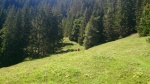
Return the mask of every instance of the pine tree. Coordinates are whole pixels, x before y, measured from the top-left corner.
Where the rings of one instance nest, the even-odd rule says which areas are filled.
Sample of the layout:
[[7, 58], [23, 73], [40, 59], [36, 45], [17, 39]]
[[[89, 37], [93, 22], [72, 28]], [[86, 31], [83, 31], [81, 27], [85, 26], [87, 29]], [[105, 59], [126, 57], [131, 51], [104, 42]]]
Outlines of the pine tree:
[[32, 58], [37, 58], [42, 56], [45, 55], [52, 53], [54, 53], [57, 48], [60, 47], [57, 45], [61, 42], [62, 36], [61, 29], [58, 22], [59, 22], [58, 19], [59, 21], [58, 17], [53, 15], [51, 11], [49, 11], [49, 5], [44, 4], [43, 7], [39, 7], [39, 11], [36, 17], [32, 22], [32, 27], [33, 25], [31, 32], [30, 40], [30, 44], [29, 47], [32, 54], [31, 55]]
[[135, 13], [135, 6], [133, 1], [131, 0], [125, 0], [127, 1], [122, 0], [122, 5], [121, 14], [123, 14], [121, 18], [121, 20], [120, 24], [122, 28], [122, 36], [124, 37], [131, 34], [131, 33], [135, 33], [135, 26], [136, 22], [135, 18], [136, 20]]
[[2, 9], [0, 9], [0, 29], [2, 29], [2, 27], [6, 18], [6, 12]]
[[86, 6], [85, 12], [84, 10], [83, 16], [81, 20], [81, 26], [79, 32], [78, 43], [81, 45], [83, 45], [83, 43], [85, 31], [86, 26], [90, 18], [91, 14], [91, 9], [88, 9]]
[[43, 35], [42, 37], [44, 31], [43, 22], [45, 15], [45, 14], [42, 9], [41, 9], [37, 16], [36, 17], [32, 22], [32, 28], [30, 34], [31, 34], [29, 40], [30, 40], [29, 45], [30, 56], [33, 58], [39, 58], [42, 51], [41, 52], [40, 46], [42, 45], [43, 39], [42, 40]]
[[150, 25], [150, 2], [149, 2], [147, 0], [143, 1], [142, 5], [143, 4], [142, 6], [142, 10], [139, 23], [137, 27], [137, 31], [139, 32], [140, 36], [145, 36], [150, 35], [150, 27], [149, 29]]
[[114, 2], [109, 0], [107, 2], [106, 0], [104, 7], [105, 5], [104, 10], [104, 20], [103, 18], [104, 24], [104, 33], [106, 42], [111, 41], [116, 39], [117, 35], [116, 36], [116, 32], [115, 29], [116, 31], [115, 26], [115, 21], [114, 23], [115, 19], [115, 12], [114, 14], [115, 10], [114, 12], [115, 8], [113, 7], [116, 7], [112, 4], [114, 4]]
[[1, 64], [4, 66], [6, 66], [14, 64], [19, 62], [23, 60], [24, 59], [23, 54], [23, 48], [21, 42], [22, 39], [20, 38], [23, 38], [19, 35], [23, 32], [19, 32], [21, 31], [21, 21], [20, 17], [21, 18], [20, 12], [19, 10], [16, 14], [15, 9], [16, 8], [12, 7], [9, 12], [8, 15], [8, 16], [5, 22], [4, 27], [2, 30], [2, 46], [1, 51], [2, 53], [1, 58], [2, 56], [1, 60]]
[[21, 11], [21, 24], [22, 32], [21, 30], [22, 34], [21, 33], [22, 37], [22, 43], [24, 50], [24, 56], [27, 57], [28, 56], [28, 52], [29, 52], [28, 48], [27, 48], [29, 44], [30, 30], [32, 26], [31, 23], [32, 18], [31, 15], [31, 11], [30, 13], [31, 10], [28, 5], [30, 4], [28, 2], [27, 5], [26, 3]]
[[101, 16], [97, 16], [97, 17], [92, 16], [86, 27], [85, 33], [85, 37], [84, 42], [85, 49], [87, 49], [99, 44], [101, 41], [103, 36], [102, 35], [103, 26], [100, 25], [102, 25], [101, 21], [102, 17]]
[[75, 19], [73, 26], [73, 28], [70, 35], [69, 39], [72, 41], [78, 42], [79, 32], [81, 23], [81, 19], [79, 18], [80, 19]]

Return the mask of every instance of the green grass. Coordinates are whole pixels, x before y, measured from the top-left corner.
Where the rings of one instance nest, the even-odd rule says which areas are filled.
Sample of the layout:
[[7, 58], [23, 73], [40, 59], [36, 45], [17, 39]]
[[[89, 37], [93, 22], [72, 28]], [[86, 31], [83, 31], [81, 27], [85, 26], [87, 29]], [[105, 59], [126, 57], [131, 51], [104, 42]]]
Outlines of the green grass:
[[[150, 44], [145, 40], [150, 37], [141, 37], [139, 38], [137, 34], [135, 34], [126, 38], [118, 40], [104, 44], [97, 46], [94, 47], [88, 50], [84, 50], [84, 48], [80, 46], [75, 43], [73, 43], [74, 45], [65, 46], [63, 50], [72, 49], [76, 50], [77, 48], [81, 48], [80, 52], [75, 51], [71, 52], [67, 52], [60, 54], [55, 54], [45, 58], [30, 61], [26, 61], [16, 65], [9, 67], [0, 69], [0, 84], [26, 84], [30, 83], [35, 84], [150, 84]], [[65, 40], [66, 43], [71, 43], [73, 42], [69, 42], [66, 38]]]

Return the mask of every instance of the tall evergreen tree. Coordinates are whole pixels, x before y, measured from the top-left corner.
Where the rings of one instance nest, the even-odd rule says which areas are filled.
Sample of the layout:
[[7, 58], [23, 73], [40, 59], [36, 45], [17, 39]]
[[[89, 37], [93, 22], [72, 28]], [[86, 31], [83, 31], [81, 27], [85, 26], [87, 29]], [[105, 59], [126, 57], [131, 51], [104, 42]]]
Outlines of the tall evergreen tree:
[[31, 21], [32, 20], [31, 13], [31, 9], [29, 7], [29, 3], [28, 3], [26, 4], [25, 4], [21, 12], [21, 24], [22, 32], [21, 30], [22, 34], [21, 33], [22, 37], [22, 43], [24, 50], [24, 55], [25, 57], [28, 56], [28, 51], [29, 53], [27, 46], [28, 48], [29, 43], [30, 29], [32, 28]]
[[78, 43], [81, 45], [83, 45], [83, 42], [85, 33], [85, 29], [88, 22], [92, 13], [91, 14], [91, 9], [88, 9], [86, 6], [85, 12], [84, 10], [83, 16], [81, 20], [81, 27], [79, 31]]
[[23, 54], [23, 48], [21, 42], [22, 38], [21, 40], [22, 37], [20, 36], [22, 32], [20, 32], [21, 30], [21, 25], [20, 21], [21, 23], [20, 11], [17, 12], [17, 14], [14, 7], [12, 7], [9, 12], [8, 15], [8, 16], [5, 22], [4, 27], [2, 30], [2, 43], [1, 54], [2, 52], [1, 64], [5, 66], [11, 65], [19, 62], [23, 60], [24, 59]]
[[70, 35], [69, 39], [72, 41], [78, 42], [79, 32], [81, 25], [81, 19], [79, 18], [80, 19], [75, 19], [73, 26], [73, 28]]
[[58, 47], [57, 45], [59, 44], [62, 38], [62, 33], [60, 33], [61, 31], [59, 27], [58, 19], [56, 15], [55, 17], [51, 12], [52, 11], [49, 11], [50, 6], [46, 5], [44, 5], [44, 7], [39, 6], [39, 11], [36, 17], [32, 22], [32, 26], [33, 26], [32, 30], [31, 30], [30, 43], [29, 47], [32, 54], [31, 53], [31, 57], [35, 58], [45, 55], [55, 52], [55, 51]]
[[139, 31], [140, 36], [145, 36], [150, 35], [150, 27], [149, 29], [150, 25], [150, 1], [146, 0], [144, 0], [142, 4], [141, 10], [142, 9], [141, 11], [140, 18], [137, 28], [138, 33]]
[[117, 36], [116, 34], [115, 21], [114, 23], [115, 19], [115, 8], [116, 6], [112, 4], [114, 4], [117, 2], [114, 3], [114, 1], [108, 0], [105, 2], [104, 13], [104, 20], [103, 18], [104, 22], [104, 31], [105, 37], [106, 39], [104, 40], [109, 41], [115, 40]]
[[87, 49], [96, 45], [97, 45], [102, 42], [103, 38], [102, 39], [103, 35], [102, 36], [103, 28], [103, 22], [102, 24], [101, 19], [104, 17], [102, 16], [98, 16], [96, 17], [92, 16], [86, 27], [85, 34], [84, 43], [85, 49]]
[[125, 0], [127, 1], [122, 0], [122, 7], [121, 11], [122, 9], [121, 14], [123, 14], [121, 18], [121, 24], [120, 22], [122, 29], [122, 31], [123, 35], [122, 33], [123, 37], [124, 37], [132, 33], [135, 33], [135, 26], [136, 22], [135, 18], [136, 20], [135, 13], [135, 6], [133, 1], [131, 0]]

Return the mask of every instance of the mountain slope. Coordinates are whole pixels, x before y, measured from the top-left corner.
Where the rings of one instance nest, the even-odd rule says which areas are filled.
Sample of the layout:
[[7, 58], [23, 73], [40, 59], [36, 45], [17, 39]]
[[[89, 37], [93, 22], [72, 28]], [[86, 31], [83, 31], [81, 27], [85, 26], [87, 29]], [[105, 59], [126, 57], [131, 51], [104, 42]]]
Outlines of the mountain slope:
[[[81, 84], [117, 84], [117, 83], [122, 84], [149, 84], [150, 82], [150, 44], [146, 42], [147, 37], [143, 37], [139, 38], [137, 34], [135, 34], [130, 36], [123, 39], [118, 40], [104, 44], [97, 46], [94, 47], [88, 50], [84, 50], [81, 46], [77, 45], [76, 43], [70, 42], [65, 39], [65, 43], [69, 45], [64, 47], [64, 52], [62, 53], [56, 54], [46, 58], [29, 61], [26, 61], [16, 65], [9, 67], [0, 69], [0, 84], [22, 84], [31, 83], [38, 84], [36, 83], [45, 84], [70, 84], [74, 83]], [[75, 51], [78, 47], [82, 50], [80, 52], [76, 51]], [[68, 51], [72, 51], [73, 52], [68, 52]]]

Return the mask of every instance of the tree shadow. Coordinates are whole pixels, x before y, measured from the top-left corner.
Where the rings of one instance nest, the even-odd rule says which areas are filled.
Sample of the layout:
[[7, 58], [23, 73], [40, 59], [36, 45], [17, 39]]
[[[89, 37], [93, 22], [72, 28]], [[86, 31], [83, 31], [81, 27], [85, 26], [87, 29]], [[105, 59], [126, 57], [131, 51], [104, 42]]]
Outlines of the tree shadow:
[[66, 49], [68, 50], [63, 50], [53, 53], [56, 54], [64, 54], [65, 53], [77, 51], [76, 49]]
[[61, 43], [62, 47], [69, 46], [75, 45], [72, 43], [62, 43], [62, 45]]
[[10, 65], [7, 66], [3, 65], [4, 66], [0, 65], [0, 69], [6, 67], [8, 67], [13, 66], [26, 61], [31, 61], [39, 59], [44, 59], [42, 58], [50, 57], [52, 55], [62, 54], [70, 52], [74, 52], [78, 50], [74, 49], [63, 49], [63, 47], [69, 46], [73, 46], [75, 44], [71, 43], [63, 43], [61, 44], [62, 48], [61, 48], [57, 51], [53, 53], [42, 56], [43, 55], [39, 56], [41, 55], [37, 56], [39, 54], [35, 54], [34, 53], [35, 57], [25, 57], [27, 58], [23, 60], [25, 61], [21, 61], [17, 63]]
[[[65, 53], [77, 51], [76, 49], [70, 49], [66, 48], [68, 49], [63, 49], [63, 47], [69, 46], [73, 46], [75, 44], [71, 43], [62, 43], [60, 44], [61, 48], [58, 49], [54, 52], [47, 54], [43, 56], [44, 55], [38, 55], [40, 56], [36, 55], [33, 55], [36, 57], [29, 57], [29, 61], [32, 60], [40, 59], [44, 58], [49, 57], [52, 55], [63, 54]], [[27, 60], [26, 59], [26, 61], [27, 61]]]
[[63, 43], [61, 44], [62, 48], [54, 53], [55, 54], [64, 54], [65, 53], [77, 51], [76, 49], [67, 49], [69, 48], [63, 49], [63, 47], [69, 46], [73, 46], [75, 44], [71, 43]]

